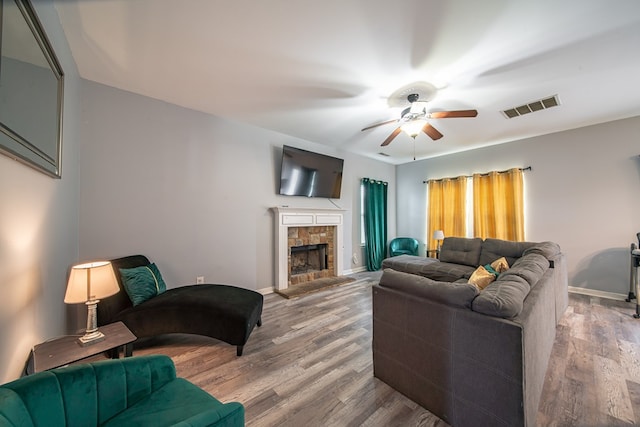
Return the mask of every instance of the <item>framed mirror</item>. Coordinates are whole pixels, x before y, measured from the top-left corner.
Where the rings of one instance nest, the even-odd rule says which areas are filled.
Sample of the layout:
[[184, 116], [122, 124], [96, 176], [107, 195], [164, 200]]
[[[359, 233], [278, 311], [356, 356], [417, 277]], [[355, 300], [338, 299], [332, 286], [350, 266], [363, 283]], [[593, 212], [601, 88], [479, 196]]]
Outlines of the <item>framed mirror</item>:
[[62, 126], [63, 84], [64, 74], [32, 5], [29, 0], [0, 0], [0, 152], [9, 156], [53, 177], [61, 178]]

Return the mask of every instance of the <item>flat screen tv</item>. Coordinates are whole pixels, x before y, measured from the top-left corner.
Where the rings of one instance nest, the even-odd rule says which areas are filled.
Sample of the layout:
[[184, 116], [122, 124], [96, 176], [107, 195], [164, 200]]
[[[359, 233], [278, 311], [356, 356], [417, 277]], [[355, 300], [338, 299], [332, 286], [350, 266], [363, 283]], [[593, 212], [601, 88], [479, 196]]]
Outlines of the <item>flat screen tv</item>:
[[343, 167], [343, 159], [333, 157], [285, 145], [283, 147], [279, 195], [329, 198], [340, 198]]

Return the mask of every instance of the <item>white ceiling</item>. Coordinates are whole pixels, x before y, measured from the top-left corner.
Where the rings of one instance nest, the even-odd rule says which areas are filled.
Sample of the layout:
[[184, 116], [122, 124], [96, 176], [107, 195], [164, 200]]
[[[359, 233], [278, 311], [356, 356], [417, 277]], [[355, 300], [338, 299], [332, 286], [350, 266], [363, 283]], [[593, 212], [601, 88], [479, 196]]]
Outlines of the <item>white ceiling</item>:
[[[180, 0], [54, 0], [81, 77], [167, 102], [398, 164], [420, 159], [628, 117], [640, 115], [640, 1], [634, 0], [393, 0]], [[440, 88], [427, 111], [478, 109], [477, 118], [432, 119], [430, 123], [445, 135], [435, 143], [422, 133], [414, 141], [402, 133], [387, 148], [379, 145], [398, 126], [393, 123], [362, 132], [364, 126], [399, 117], [402, 108], [389, 108], [386, 98], [397, 89], [417, 81], [426, 81]], [[507, 120], [500, 111], [557, 94], [561, 106]]]

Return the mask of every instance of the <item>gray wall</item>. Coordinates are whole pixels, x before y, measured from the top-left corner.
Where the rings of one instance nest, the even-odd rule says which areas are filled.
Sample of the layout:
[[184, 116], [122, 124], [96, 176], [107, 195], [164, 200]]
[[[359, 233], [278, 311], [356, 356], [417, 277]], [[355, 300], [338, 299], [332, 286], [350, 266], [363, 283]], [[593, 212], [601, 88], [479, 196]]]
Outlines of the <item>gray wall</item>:
[[[251, 289], [263, 290], [272, 287], [274, 280], [273, 217], [269, 207], [287, 205], [293, 207], [335, 208], [328, 199], [276, 196], [282, 144], [287, 144], [345, 159], [342, 195], [335, 203], [345, 210], [344, 245], [344, 269], [359, 269], [362, 265], [359, 230], [359, 178], [369, 176], [390, 182], [390, 236], [395, 235], [394, 186], [395, 167], [383, 163], [255, 127], [248, 126], [88, 81], [83, 81], [80, 205], [80, 253], [83, 260], [115, 257], [138, 253], [145, 254], [157, 263], [170, 287], [194, 283], [197, 276], [204, 276], [208, 283], [228, 283]], [[353, 252], [358, 254], [358, 264], [351, 263]]]
[[640, 117], [627, 119], [558, 133], [402, 165], [397, 168], [396, 183], [397, 189], [398, 234], [413, 235], [424, 242], [425, 234], [426, 179], [467, 175], [478, 172], [530, 166], [533, 170], [525, 173], [525, 236], [527, 240], [538, 241], [550, 240], [559, 243], [568, 260], [570, 286], [627, 295], [629, 284], [629, 245], [636, 240], [635, 235], [640, 229], [640, 146], [637, 139], [640, 134]]
[[66, 333], [68, 308], [63, 301], [69, 267], [76, 262], [78, 251], [78, 122], [80, 114], [79, 93], [79, 78], [55, 10], [52, 3], [34, 2], [36, 10], [65, 73], [64, 122], [62, 165], [62, 179], [54, 179], [0, 154], [0, 379], [1, 383], [18, 377], [23, 367], [32, 346], [47, 339]]

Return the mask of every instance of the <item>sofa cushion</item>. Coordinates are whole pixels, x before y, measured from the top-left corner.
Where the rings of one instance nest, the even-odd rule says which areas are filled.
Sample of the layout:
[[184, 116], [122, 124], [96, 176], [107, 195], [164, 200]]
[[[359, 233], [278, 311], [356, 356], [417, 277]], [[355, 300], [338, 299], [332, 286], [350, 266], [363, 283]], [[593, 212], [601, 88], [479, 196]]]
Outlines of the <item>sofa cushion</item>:
[[500, 279], [508, 280], [512, 276], [517, 276], [526, 280], [530, 287], [534, 287], [542, 277], [550, 265], [549, 261], [542, 255], [535, 253], [530, 253], [517, 260], [510, 269], [500, 275]]
[[436, 262], [425, 266], [416, 274], [418, 274], [436, 281], [449, 282], [453, 282], [459, 279], [468, 279], [475, 269], [475, 267], [447, 262]]
[[399, 271], [415, 274], [421, 274], [422, 270], [426, 265], [439, 262], [435, 259], [411, 255], [400, 255], [384, 259], [382, 263], [382, 269], [390, 268]]
[[524, 301], [530, 290], [542, 277], [549, 266], [549, 261], [541, 255], [537, 254], [529, 254], [518, 259], [510, 269], [500, 275], [497, 280], [489, 285], [473, 301], [471, 310], [493, 316], [507, 318], [512, 318], [518, 315], [523, 310]]
[[150, 265], [124, 269], [124, 268], [119, 269], [123, 281], [123, 285], [134, 306], [138, 305], [162, 293], [166, 290], [166, 285], [155, 263]]
[[[471, 239], [467, 238], [451, 237], [444, 238], [439, 257], [440, 261], [444, 262], [467, 265], [475, 268], [481, 264], [479, 260], [483, 241], [481, 238], [475, 238]], [[494, 257], [492, 260], [482, 263], [483, 264], [489, 263], [499, 257]]]
[[380, 286], [398, 290], [414, 295], [421, 298], [425, 298], [449, 305], [464, 308], [470, 307], [473, 300], [478, 294], [478, 289], [473, 285], [466, 283], [458, 283], [440, 282], [432, 280], [428, 278], [389, 269], [385, 269], [379, 283]]
[[523, 306], [523, 302], [530, 290], [528, 283], [522, 278], [516, 276], [509, 280], [496, 280], [484, 289], [472, 303], [472, 310], [481, 313], [492, 316], [506, 318], [512, 318], [518, 315], [522, 310]]
[[183, 425], [206, 425], [204, 424], [191, 424], [190, 420], [194, 417], [206, 416], [207, 425], [226, 420], [220, 425], [237, 425], [244, 421], [244, 415], [242, 406], [238, 402], [222, 403], [200, 388], [182, 378], [176, 378], [128, 408], [102, 424], [104, 427], [127, 426], [145, 426], [160, 425], [169, 426], [178, 424]]
[[436, 281], [452, 282], [463, 278], [465, 283], [474, 270], [474, 267], [454, 263], [440, 262], [436, 259], [407, 255], [400, 255], [400, 256], [384, 259], [382, 265], [383, 270], [389, 268], [394, 270], [423, 276]]
[[482, 244], [479, 265], [484, 265], [492, 262], [501, 257], [505, 257], [509, 265], [513, 265], [516, 260], [521, 257], [526, 249], [536, 245], [536, 243], [530, 242], [522, 242], [508, 241], [499, 239], [487, 238]]
[[460, 279], [468, 279], [476, 266], [471, 267], [467, 265], [445, 262], [440, 262], [436, 259], [410, 255], [400, 255], [395, 257], [385, 259], [382, 263], [382, 270], [388, 268], [406, 273], [417, 274], [436, 281], [445, 282], [454, 282]]

